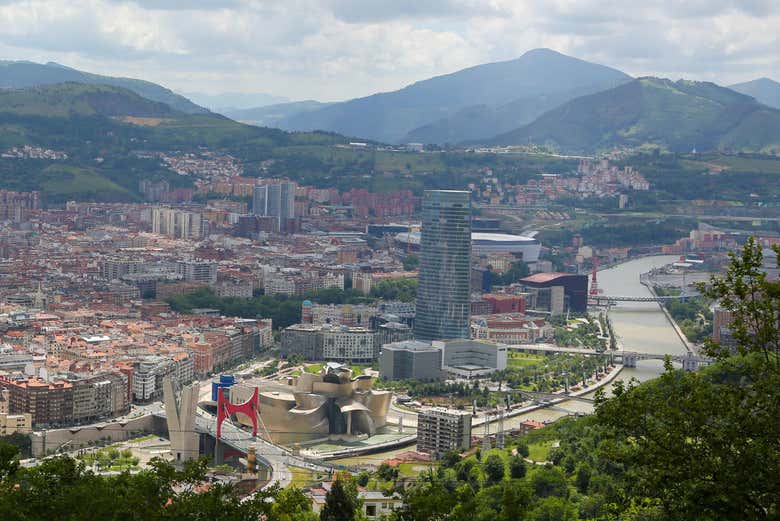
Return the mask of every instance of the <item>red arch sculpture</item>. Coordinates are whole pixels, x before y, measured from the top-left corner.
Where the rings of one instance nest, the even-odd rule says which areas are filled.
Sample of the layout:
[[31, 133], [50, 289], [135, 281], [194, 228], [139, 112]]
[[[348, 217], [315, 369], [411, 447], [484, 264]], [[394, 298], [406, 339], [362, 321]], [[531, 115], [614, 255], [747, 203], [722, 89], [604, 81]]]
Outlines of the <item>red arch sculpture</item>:
[[258, 411], [259, 395], [257, 386], [255, 388], [253, 394], [246, 402], [239, 404], [232, 404], [224, 397], [223, 388], [218, 388], [217, 415], [217, 439], [221, 439], [221, 431], [222, 423], [231, 415], [237, 412], [241, 412], [249, 416], [253, 424], [253, 436], [257, 436], [258, 426], [257, 415]]

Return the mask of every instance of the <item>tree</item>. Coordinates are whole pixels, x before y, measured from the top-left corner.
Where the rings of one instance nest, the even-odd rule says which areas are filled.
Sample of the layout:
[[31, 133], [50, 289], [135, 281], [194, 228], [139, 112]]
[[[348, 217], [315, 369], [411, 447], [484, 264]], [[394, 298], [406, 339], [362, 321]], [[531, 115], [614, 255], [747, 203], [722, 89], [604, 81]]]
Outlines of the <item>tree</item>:
[[532, 521], [574, 521], [579, 520], [576, 509], [573, 504], [568, 504], [564, 499], [556, 497], [550, 497], [542, 500], [538, 506], [530, 513], [529, 518]]
[[416, 270], [419, 266], [419, 257], [411, 254], [406, 256], [403, 260], [403, 264], [404, 270], [408, 271], [412, 271]]
[[358, 491], [355, 483], [348, 474], [337, 474], [336, 478], [333, 482], [331, 488], [327, 493], [325, 499], [326, 503], [320, 513], [320, 521], [353, 521], [358, 518], [362, 507], [361, 502], [358, 497]]
[[[710, 288], [699, 286], [705, 296], [720, 302], [720, 306], [731, 312], [732, 320], [728, 326], [736, 342], [740, 353], [761, 353], [767, 364], [776, 370], [780, 370], [780, 305], [780, 282], [769, 282], [763, 267], [762, 247], [751, 236], [744, 246], [741, 255], [731, 254], [731, 261], [725, 275], [711, 277]], [[709, 354], [723, 360], [731, 354], [713, 342], [707, 344]], [[780, 248], [775, 246], [774, 251], [780, 253]]]
[[392, 481], [398, 478], [399, 472], [399, 468], [391, 466], [387, 463], [383, 462], [377, 470], [377, 474], [382, 480], [387, 481]]
[[12, 444], [0, 441], [0, 480], [3, 480], [9, 477], [14, 476], [19, 468], [19, 458], [20, 452], [19, 448]]
[[591, 474], [591, 469], [589, 465], [585, 463], [582, 463], [576, 467], [576, 476], [575, 481], [578, 491], [584, 494], [587, 492], [590, 480]]
[[495, 484], [503, 480], [505, 473], [505, 465], [501, 455], [494, 453], [490, 453], [485, 459], [483, 465], [483, 471], [485, 475], [487, 483], [490, 485]]
[[460, 452], [455, 449], [450, 449], [443, 455], [440, 461], [440, 465], [445, 468], [454, 468], [457, 463], [461, 461]]
[[510, 468], [510, 477], [513, 479], [520, 479], [526, 476], [527, 471], [527, 467], [525, 462], [522, 457], [518, 455], [511, 458], [509, 466]]
[[732, 326], [739, 354], [734, 356], [714, 345], [709, 351], [720, 361], [697, 373], [675, 370], [667, 359], [665, 372], [656, 380], [640, 385], [615, 385], [612, 399], [597, 398], [597, 422], [604, 428], [602, 444], [610, 447], [611, 458], [626, 470], [625, 495], [635, 501], [646, 498], [663, 511], [663, 518], [671, 520], [699, 519], [704, 520], [727, 519], [761, 520], [777, 518], [780, 492], [780, 424], [777, 420], [780, 386], [777, 344], [780, 333], [776, 284], [767, 282], [761, 268], [762, 258], [757, 244], [750, 239], [739, 256], [734, 255], [725, 276], [714, 278], [708, 297], [720, 299], [721, 305], [735, 314]]
[[532, 485], [536, 495], [543, 498], [553, 496], [564, 497], [568, 497], [568, 489], [566, 477], [562, 471], [556, 467], [543, 467], [535, 470], [530, 476]]

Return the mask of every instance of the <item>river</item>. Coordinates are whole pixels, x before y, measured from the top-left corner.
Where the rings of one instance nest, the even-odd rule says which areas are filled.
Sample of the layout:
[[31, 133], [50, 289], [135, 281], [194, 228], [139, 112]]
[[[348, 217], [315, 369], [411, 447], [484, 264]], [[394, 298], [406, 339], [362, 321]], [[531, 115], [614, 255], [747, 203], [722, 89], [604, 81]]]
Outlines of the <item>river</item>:
[[[660, 308], [658, 303], [650, 302], [621, 302], [610, 310], [610, 317], [620, 345], [630, 351], [660, 354], [686, 354], [686, 348]], [[651, 296], [650, 291], [640, 283], [640, 275], [678, 260], [678, 256], [652, 256], [629, 261], [598, 272], [599, 287], [605, 295], [620, 296]], [[505, 420], [505, 428], [512, 428], [527, 419], [538, 421], [550, 421], [575, 412], [592, 412], [592, 406], [584, 402], [568, 401], [559, 406], [533, 411], [528, 414]], [[636, 368], [624, 368], [615, 380], [628, 381], [632, 379], [643, 381], [656, 377], [663, 371], [663, 362], [655, 360], [638, 361]], [[594, 393], [588, 393], [584, 398], [592, 398]]]
[[[630, 351], [659, 354], [685, 354], [686, 348], [656, 302], [621, 302], [611, 309], [610, 315], [615, 333], [621, 346]], [[676, 261], [678, 256], [666, 256], [646, 257], [629, 261], [598, 272], [599, 286], [604, 294], [615, 296], [651, 296], [650, 291], [640, 283], [640, 274]], [[513, 417], [504, 419], [504, 429], [510, 429], [518, 426], [522, 421], [529, 420], [542, 422], [551, 421], [570, 414], [579, 412], [586, 413], [592, 412], [593, 408], [590, 403], [570, 400], [560, 404]], [[663, 362], [655, 360], [638, 361], [636, 368], [624, 368], [615, 380], [628, 381], [632, 379], [643, 381], [659, 376], [663, 369]], [[404, 450], [411, 450], [407, 448], [361, 457], [350, 458], [342, 461], [349, 464], [374, 463]], [[474, 428], [474, 435], [481, 435], [484, 427], [478, 426]], [[490, 427], [492, 433], [497, 427], [494, 422]], [[588, 393], [584, 398], [593, 398], [593, 393]]]

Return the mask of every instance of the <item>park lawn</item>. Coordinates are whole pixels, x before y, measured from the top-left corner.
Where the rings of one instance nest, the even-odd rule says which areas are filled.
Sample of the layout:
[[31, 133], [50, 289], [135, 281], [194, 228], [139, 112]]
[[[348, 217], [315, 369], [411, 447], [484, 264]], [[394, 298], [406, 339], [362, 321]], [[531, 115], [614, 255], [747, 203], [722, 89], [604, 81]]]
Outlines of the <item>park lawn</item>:
[[416, 477], [422, 473], [436, 468], [436, 465], [432, 463], [427, 464], [425, 463], [416, 462], [412, 463], [403, 463], [399, 464], [399, 475], [402, 477]]
[[553, 446], [557, 440], [546, 440], [537, 442], [528, 445], [529, 451], [529, 458], [536, 462], [542, 462], [546, 461]]
[[317, 480], [317, 476], [310, 470], [302, 468], [296, 467], [290, 467], [290, 471], [292, 475], [292, 479], [289, 486], [292, 487], [302, 488], [302, 487], [314, 484]]
[[513, 369], [519, 369], [536, 366], [544, 361], [544, 357], [535, 355], [526, 355], [517, 353], [513, 353], [508, 357], [507, 364], [508, 368]]
[[314, 364], [306, 365], [304, 368], [305, 372], [312, 374], [319, 374], [323, 368], [324, 367], [324, 363], [316, 363]]
[[138, 444], [143, 442], [148, 441], [154, 440], [158, 438], [158, 436], [154, 434], [151, 434], [140, 437], [131, 439], [126, 442], [126, 443], [133, 444]]

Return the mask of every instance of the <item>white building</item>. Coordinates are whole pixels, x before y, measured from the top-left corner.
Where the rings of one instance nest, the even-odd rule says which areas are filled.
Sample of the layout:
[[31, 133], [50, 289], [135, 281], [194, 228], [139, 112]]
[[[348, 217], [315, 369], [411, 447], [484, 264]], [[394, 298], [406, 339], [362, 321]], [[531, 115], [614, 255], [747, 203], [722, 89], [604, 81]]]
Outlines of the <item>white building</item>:
[[323, 359], [327, 360], [348, 361], [371, 361], [377, 357], [374, 332], [364, 327], [332, 326], [324, 325], [321, 330]]

